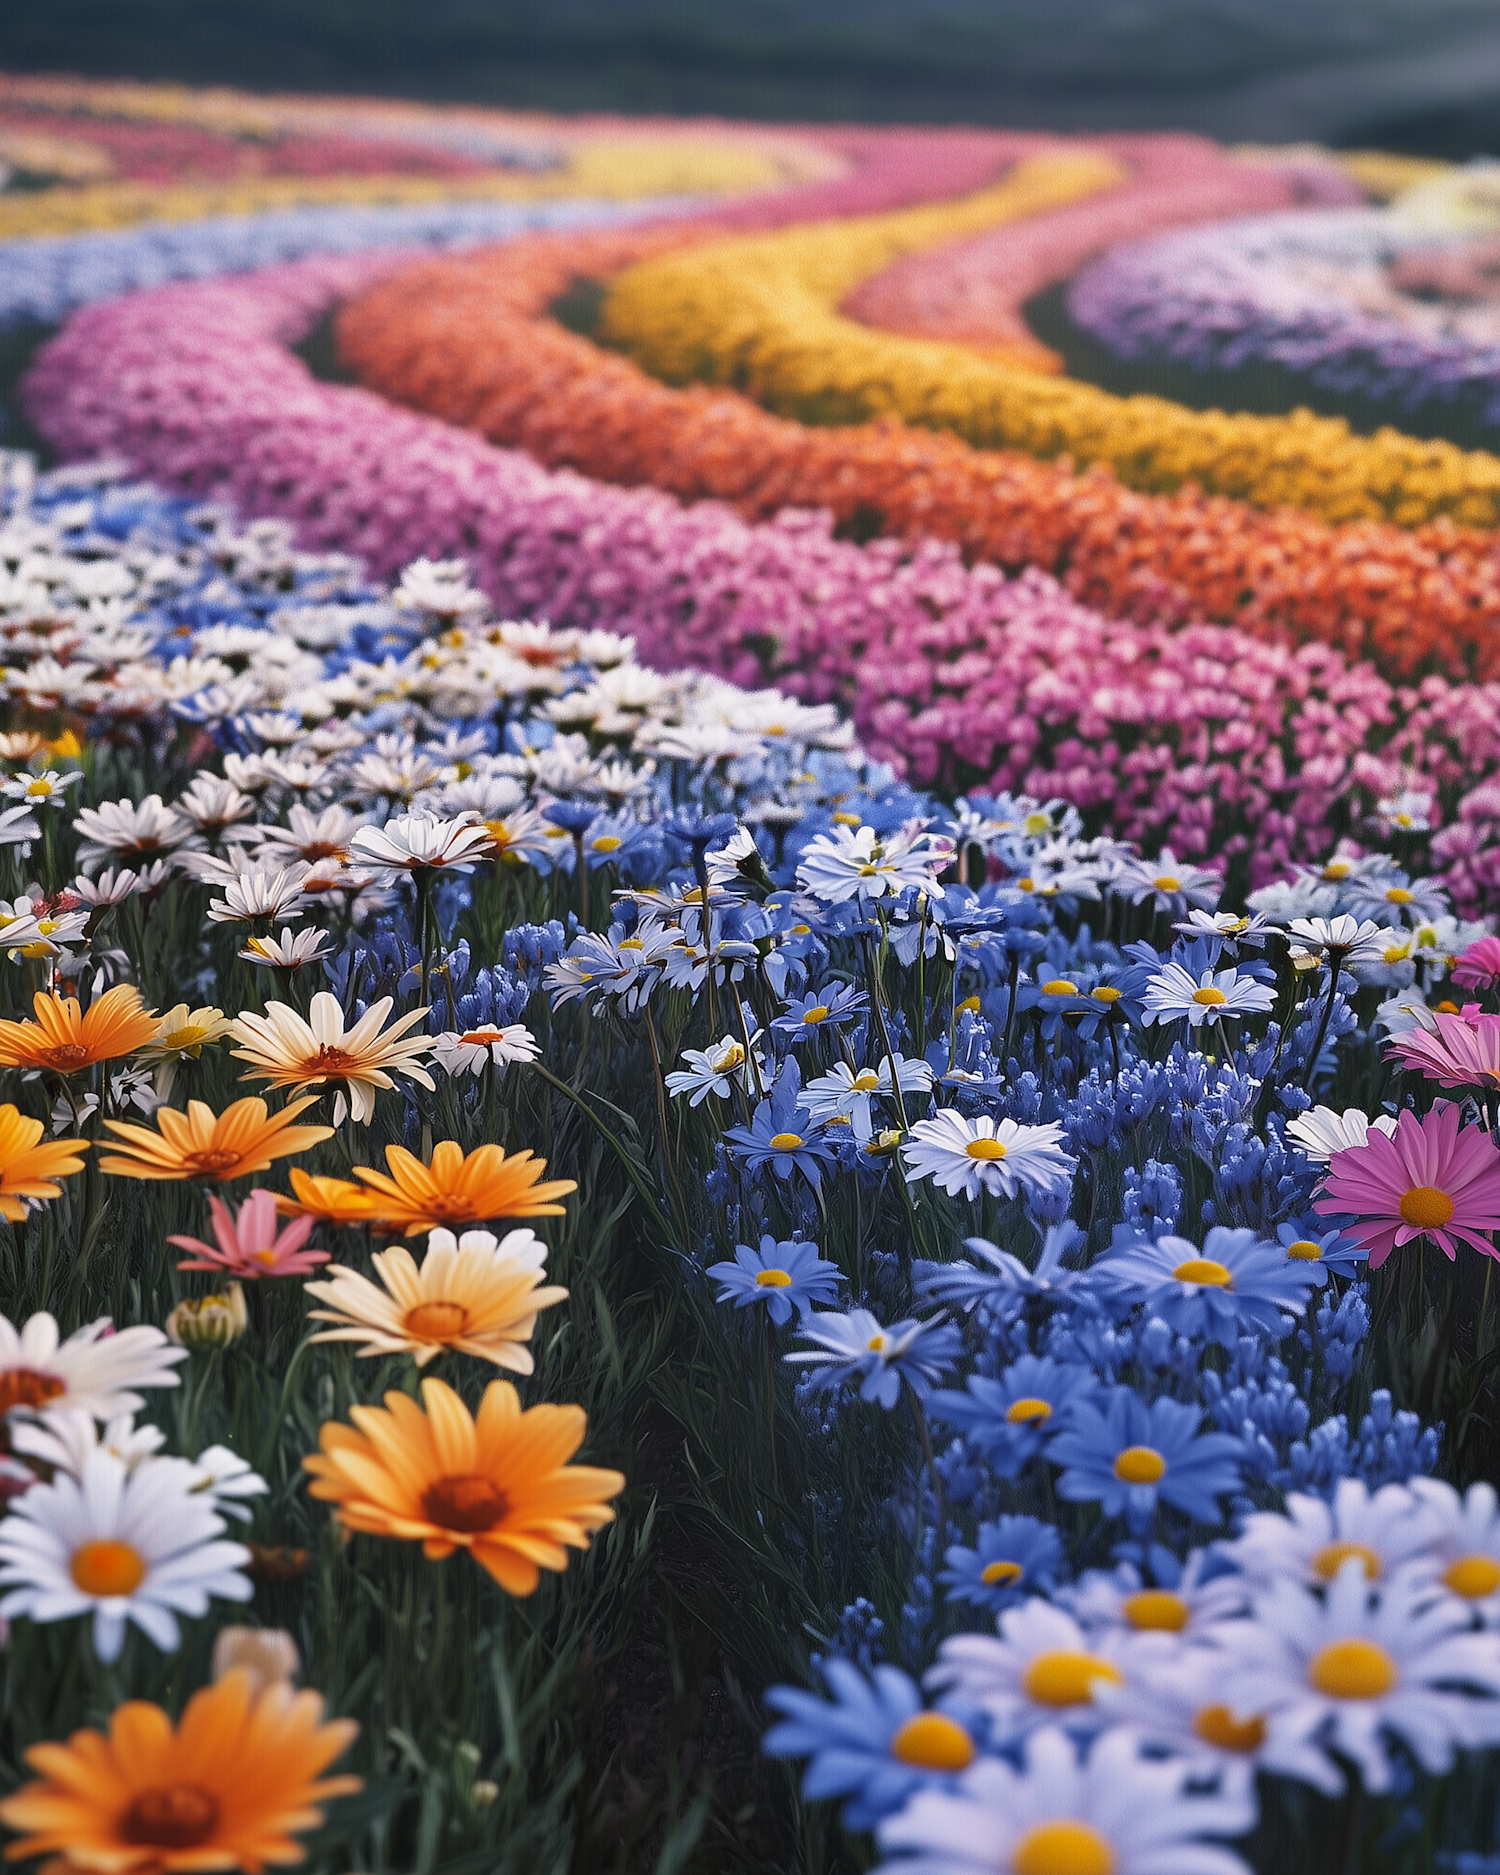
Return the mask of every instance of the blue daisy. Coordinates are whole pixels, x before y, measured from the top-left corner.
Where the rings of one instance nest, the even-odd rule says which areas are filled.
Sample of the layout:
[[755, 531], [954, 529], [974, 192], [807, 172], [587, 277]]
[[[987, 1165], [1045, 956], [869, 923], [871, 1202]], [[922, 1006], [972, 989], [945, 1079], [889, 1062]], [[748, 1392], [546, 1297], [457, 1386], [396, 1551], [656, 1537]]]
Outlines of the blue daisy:
[[979, 1525], [974, 1548], [953, 1544], [945, 1553], [946, 1568], [939, 1577], [951, 1600], [968, 1603], [996, 1614], [1023, 1597], [1050, 1589], [1063, 1563], [1062, 1545], [1056, 1529], [1031, 1515], [1008, 1515]]
[[1290, 1259], [1280, 1243], [1260, 1238], [1255, 1231], [1212, 1228], [1201, 1250], [1184, 1238], [1171, 1236], [1122, 1242], [1092, 1266], [1094, 1280], [1130, 1301], [1138, 1301], [1179, 1336], [1232, 1348], [1248, 1330], [1279, 1339], [1287, 1332], [1286, 1316], [1300, 1317], [1318, 1280], [1310, 1263]]
[[1025, 1355], [1017, 1360], [997, 1379], [972, 1374], [963, 1391], [945, 1390], [933, 1393], [926, 1404], [930, 1419], [961, 1431], [1001, 1478], [1013, 1478], [1068, 1421], [1075, 1409], [1092, 1398], [1099, 1384], [1090, 1369], [1058, 1362], [1049, 1357]]
[[766, 1703], [783, 1718], [766, 1733], [761, 1746], [771, 1756], [809, 1758], [802, 1780], [803, 1797], [809, 1802], [844, 1797], [843, 1821], [850, 1829], [867, 1829], [902, 1807], [913, 1793], [924, 1787], [950, 1788], [977, 1755], [975, 1740], [959, 1718], [939, 1709], [924, 1709], [921, 1693], [911, 1678], [891, 1665], [877, 1665], [868, 1678], [847, 1660], [835, 1658], [823, 1662], [822, 1672], [831, 1696], [827, 1701], [801, 1689], [779, 1685], [766, 1692]]
[[776, 1177], [786, 1181], [799, 1171], [815, 1190], [821, 1186], [823, 1168], [832, 1163], [835, 1156], [829, 1143], [819, 1136], [818, 1129], [800, 1099], [801, 1078], [796, 1059], [790, 1056], [783, 1064], [769, 1098], [760, 1102], [748, 1127], [738, 1126], [728, 1129], [723, 1137], [733, 1153], [753, 1171], [768, 1164]]
[[1315, 1221], [1310, 1228], [1303, 1219], [1278, 1226], [1276, 1237], [1290, 1260], [1305, 1264], [1313, 1281], [1322, 1287], [1331, 1274], [1350, 1280], [1364, 1271], [1369, 1250], [1346, 1239], [1339, 1229], [1322, 1229], [1322, 1220]]
[[795, 1239], [778, 1242], [771, 1234], [764, 1234], [758, 1250], [745, 1245], [736, 1246], [735, 1261], [722, 1261], [710, 1266], [706, 1273], [721, 1285], [716, 1300], [721, 1303], [733, 1301], [737, 1309], [761, 1303], [779, 1327], [789, 1320], [794, 1308], [805, 1320], [815, 1304], [836, 1302], [842, 1278], [838, 1266], [819, 1257], [817, 1244]]
[[1159, 1500], [1201, 1523], [1216, 1524], [1223, 1520], [1217, 1498], [1240, 1489], [1240, 1440], [1226, 1433], [1200, 1431], [1203, 1416], [1197, 1407], [1164, 1398], [1148, 1405], [1130, 1387], [1112, 1390], [1102, 1412], [1093, 1404], [1077, 1404], [1047, 1452], [1049, 1461], [1064, 1468], [1056, 1486], [1060, 1495], [1074, 1502], [1098, 1502], [1107, 1517], [1124, 1516], [1137, 1534], [1149, 1528]]

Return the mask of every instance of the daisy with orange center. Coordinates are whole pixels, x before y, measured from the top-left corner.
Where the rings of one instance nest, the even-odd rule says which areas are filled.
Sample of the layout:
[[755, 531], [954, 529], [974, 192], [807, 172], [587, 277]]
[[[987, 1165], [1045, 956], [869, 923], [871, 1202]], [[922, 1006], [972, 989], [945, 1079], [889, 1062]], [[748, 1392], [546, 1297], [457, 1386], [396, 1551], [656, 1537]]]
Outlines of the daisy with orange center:
[[350, 1744], [358, 1728], [350, 1720], [323, 1721], [323, 1700], [315, 1691], [295, 1691], [286, 1681], [262, 1685], [242, 1666], [192, 1696], [176, 1728], [162, 1708], [142, 1701], [128, 1701], [111, 1714], [108, 1733], [79, 1729], [68, 1740], [33, 1745], [24, 1756], [39, 1776], [0, 1803], [0, 1822], [21, 1835], [5, 1850], [8, 1860], [60, 1853], [59, 1875], [108, 1870], [111, 1875], [187, 1875], [191, 1871], [239, 1869], [250, 1874], [305, 1859], [295, 1834], [321, 1825], [320, 1801], [361, 1788], [359, 1777], [322, 1775]]
[[429, 1166], [398, 1144], [386, 1148], [388, 1175], [360, 1165], [351, 1169], [366, 1190], [343, 1181], [292, 1176], [298, 1200], [280, 1200], [282, 1214], [314, 1215], [341, 1222], [372, 1222], [414, 1234], [441, 1225], [464, 1225], [498, 1218], [563, 1215], [563, 1207], [554, 1201], [577, 1189], [572, 1180], [540, 1181], [547, 1165], [526, 1150], [507, 1157], [499, 1146], [487, 1143], [466, 1156], [455, 1142], [446, 1141], [436, 1144]]
[[303, 1152], [332, 1136], [333, 1128], [325, 1125], [292, 1125], [297, 1115], [315, 1102], [310, 1095], [270, 1114], [264, 1101], [256, 1097], [241, 1098], [217, 1116], [203, 1101], [189, 1101], [186, 1112], [167, 1107], [158, 1108], [153, 1116], [159, 1130], [133, 1122], [107, 1120], [105, 1124], [116, 1137], [99, 1161], [103, 1172], [139, 1179], [226, 1182], [265, 1170], [274, 1160]]
[[306, 1284], [307, 1293], [328, 1305], [311, 1311], [312, 1319], [339, 1324], [313, 1336], [311, 1340], [363, 1342], [362, 1355], [411, 1352], [420, 1367], [448, 1348], [526, 1376], [534, 1371], [528, 1347], [538, 1312], [567, 1298], [566, 1288], [543, 1286], [547, 1248], [529, 1229], [512, 1230], [501, 1241], [488, 1231], [468, 1231], [459, 1240], [447, 1229], [432, 1230], [420, 1267], [403, 1244], [373, 1257], [381, 1288], [345, 1266], [328, 1270], [327, 1279]]
[[614, 1520], [608, 1500], [624, 1488], [619, 1472], [567, 1464], [586, 1434], [586, 1416], [579, 1406], [539, 1405], [523, 1413], [515, 1387], [501, 1379], [489, 1383], [475, 1418], [454, 1391], [435, 1378], [422, 1381], [423, 1408], [403, 1393], [387, 1392], [384, 1409], [355, 1405], [350, 1414], [354, 1427], [328, 1422], [320, 1432], [321, 1452], [302, 1461], [312, 1476], [310, 1495], [334, 1503], [341, 1523], [352, 1531], [422, 1542], [427, 1559], [440, 1562], [462, 1547], [512, 1596], [534, 1592], [542, 1569], [565, 1570], [568, 1548], [587, 1549], [589, 1534]]
[[376, 1002], [347, 1030], [342, 1008], [332, 994], [323, 990], [312, 997], [308, 1020], [284, 1002], [269, 1001], [264, 1015], [243, 1012], [230, 1029], [236, 1058], [252, 1064], [247, 1078], [294, 1088], [332, 1084], [336, 1089], [334, 1117], [337, 1126], [349, 1111], [357, 1123], [368, 1123], [374, 1114], [375, 1091], [393, 1088], [393, 1073], [407, 1076], [432, 1091], [435, 1084], [420, 1063], [431, 1047], [425, 1035], [407, 1038], [405, 1033], [427, 1014], [425, 1007], [409, 1012], [385, 1027], [394, 1005], [390, 996]]
[[37, 1069], [67, 1075], [93, 1064], [128, 1056], [156, 1037], [159, 1018], [144, 1008], [139, 990], [123, 983], [105, 992], [83, 1013], [77, 999], [40, 991], [32, 998], [36, 1021], [0, 1021], [0, 1066]]
[[0, 1214], [13, 1223], [22, 1221], [26, 1215], [26, 1200], [43, 1201], [60, 1197], [62, 1189], [54, 1180], [77, 1173], [82, 1168], [87, 1142], [69, 1139], [39, 1144], [43, 1130], [43, 1122], [22, 1114], [13, 1104], [0, 1105]]

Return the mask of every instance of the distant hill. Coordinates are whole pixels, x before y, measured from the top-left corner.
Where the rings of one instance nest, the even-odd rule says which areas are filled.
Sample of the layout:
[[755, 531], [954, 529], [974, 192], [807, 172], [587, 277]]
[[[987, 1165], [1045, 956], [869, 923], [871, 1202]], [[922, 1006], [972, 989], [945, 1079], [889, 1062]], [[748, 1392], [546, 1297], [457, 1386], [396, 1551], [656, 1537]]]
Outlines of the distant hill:
[[1449, 155], [1500, 149], [1500, 7], [1495, 0], [19, 0], [0, 8], [0, 65], [17, 70], [72, 71], [302, 89], [374, 91], [564, 109], [606, 108], [783, 117], [1046, 122], [1060, 127], [1182, 125], [1233, 137], [1382, 142]]

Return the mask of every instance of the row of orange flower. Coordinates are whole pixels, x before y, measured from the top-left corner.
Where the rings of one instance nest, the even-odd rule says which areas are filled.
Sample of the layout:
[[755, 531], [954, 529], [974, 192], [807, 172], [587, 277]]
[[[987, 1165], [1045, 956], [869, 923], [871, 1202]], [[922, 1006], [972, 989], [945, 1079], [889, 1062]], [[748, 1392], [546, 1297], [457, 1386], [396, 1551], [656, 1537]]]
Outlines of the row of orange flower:
[[1213, 620], [1264, 636], [1326, 642], [1402, 678], [1426, 670], [1483, 678], [1500, 672], [1500, 558], [1493, 535], [1438, 521], [1409, 530], [1371, 521], [1332, 526], [1295, 510], [1268, 511], [1190, 490], [1162, 497], [1128, 491], [1103, 469], [1084, 474], [888, 422], [838, 428], [809, 427], [770, 415], [733, 391], [672, 389], [551, 319], [548, 309], [577, 289], [693, 237], [671, 227], [540, 236], [479, 254], [416, 264], [345, 305], [337, 320], [340, 354], [370, 388], [559, 466], [625, 485], [650, 484], [688, 500], [721, 499], [756, 517], [790, 506], [831, 509], [840, 525], [860, 533], [954, 540], [972, 560], [1048, 569], [1082, 600], [1112, 615], [1150, 621]]

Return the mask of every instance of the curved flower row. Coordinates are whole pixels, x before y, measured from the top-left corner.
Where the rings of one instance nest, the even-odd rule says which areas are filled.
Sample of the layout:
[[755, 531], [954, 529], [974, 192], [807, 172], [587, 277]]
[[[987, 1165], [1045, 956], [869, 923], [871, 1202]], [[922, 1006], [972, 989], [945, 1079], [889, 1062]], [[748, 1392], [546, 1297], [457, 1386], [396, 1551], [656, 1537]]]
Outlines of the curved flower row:
[[1128, 167], [1125, 181], [1099, 196], [917, 256], [906, 257], [864, 280], [844, 302], [843, 311], [861, 323], [894, 332], [1000, 350], [1043, 371], [1061, 371], [1062, 360], [1032, 335], [1021, 310], [1030, 297], [1069, 278], [1087, 259], [1118, 244], [1186, 223], [1195, 224], [1291, 206], [1310, 184], [1342, 201], [1359, 201], [1358, 189], [1333, 168], [1313, 173], [1236, 160], [1207, 139], [1187, 134], [1104, 139], [1099, 146]]
[[770, 415], [736, 392], [670, 389], [545, 315], [571, 288], [692, 238], [698, 226], [683, 224], [522, 240], [501, 251], [413, 265], [349, 301], [337, 316], [341, 358], [373, 389], [557, 466], [627, 485], [647, 483], [686, 499], [727, 499], [749, 518], [767, 518], [787, 505], [827, 508], [841, 529], [955, 541], [967, 559], [1052, 571], [1078, 597], [1110, 614], [1169, 624], [1200, 617], [1268, 636], [1327, 641], [1400, 677], [1433, 668], [1452, 676], [1490, 676], [1500, 670], [1500, 566], [1493, 539], [1436, 523], [1413, 531], [1367, 522], [1335, 529], [1289, 509], [1272, 514], [1189, 492], [1158, 498], [1123, 489], [1106, 473], [1083, 476], [1018, 455], [974, 451], [956, 439], [883, 423], [858, 427], [805, 426]]
[[1118, 355], [1135, 360], [1168, 360], [1205, 370], [1268, 362], [1305, 376], [1309, 384], [1386, 403], [1408, 416], [1464, 405], [1489, 424], [1500, 423], [1500, 333], [1491, 304], [1467, 310], [1406, 295], [1387, 271], [1393, 262], [1433, 246], [1432, 230], [1393, 211], [1280, 215], [1159, 237], [1108, 253], [1088, 267], [1068, 290], [1071, 317]]
[[715, 244], [643, 263], [613, 282], [602, 309], [600, 334], [670, 384], [704, 380], [739, 386], [776, 411], [812, 422], [850, 422], [890, 414], [982, 444], [1109, 465], [1128, 484], [1147, 490], [1172, 490], [1186, 483], [1269, 507], [1290, 503], [1331, 521], [1386, 519], [1408, 527], [1440, 515], [1481, 528], [1500, 524], [1500, 458], [1385, 431], [1371, 438], [1353, 435], [1346, 422], [1298, 412], [1276, 418], [1193, 411], [1153, 396], [1123, 399], [1078, 381], [1050, 378], [953, 345], [877, 333], [840, 314], [838, 303], [885, 260], [873, 229], [856, 223]]
[[28, 388], [35, 419], [67, 455], [115, 454], [177, 488], [232, 497], [244, 512], [286, 515], [307, 541], [357, 552], [386, 569], [424, 552], [469, 555], [482, 584], [505, 608], [564, 624], [630, 631], [653, 664], [706, 666], [742, 683], [773, 679], [803, 698], [845, 702], [875, 755], [903, 763], [919, 781], [979, 779], [1067, 796], [1126, 837], [1171, 841], [1186, 853], [1241, 855], [1257, 880], [1319, 850], [1408, 783], [1440, 797], [1448, 825], [1434, 848], [1463, 903], [1476, 903], [1500, 879], [1500, 791], [1489, 781], [1500, 759], [1500, 689], [1429, 680], [1405, 692], [1322, 646], [1295, 653], [1212, 627], [1180, 632], [1105, 621], [1037, 573], [1012, 582], [991, 566], [967, 569], [949, 545], [843, 544], [812, 516], [750, 526], [720, 507], [685, 508], [656, 490], [619, 491], [538, 465], [357, 390], [317, 383], [284, 346], [389, 262], [371, 257], [299, 264], [243, 280], [160, 290], [82, 312], [42, 353]]

